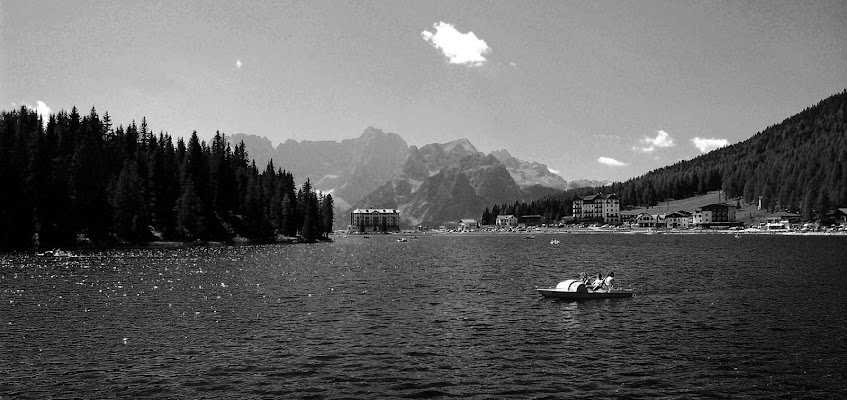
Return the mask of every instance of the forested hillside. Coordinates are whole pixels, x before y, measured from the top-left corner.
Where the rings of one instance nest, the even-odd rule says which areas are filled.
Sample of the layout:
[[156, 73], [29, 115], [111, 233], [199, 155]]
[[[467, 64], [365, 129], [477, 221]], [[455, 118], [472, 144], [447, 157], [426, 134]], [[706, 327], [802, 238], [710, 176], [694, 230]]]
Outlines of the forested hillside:
[[195, 131], [186, 144], [181, 137], [176, 141], [166, 133], [152, 134], [144, 118], [140, 126], [135, 123], [113, 129], [108, 112], [101, 118], [93, 108], [87, 116], [81, 116], [75, 107], [68, 113], [63, 111], [43, 121], [35, 111], [24, 107], [10, 112], [0, 112], [0, 249], [27, 249], [37, 245], [44, 247], [75, 245], [82, 242], [100, 245], [148, 242], [158, 240], [201, 240], [228, 241], [238, 237], [260, 241], [274, 240], [275, 235], [300, 236], [306, 240], [314, 240], [332, 229], [332, 196], [316, 194], [308, 180], [298, 191], [291, 173], [274, 169], [272, 162], [261, 172], [249, 159], [243, 143], [232, 149], [223, 134], [217, 133], [210, 145], [200, 141]]
[[571, 201], [577, 196], [601, 192], [618, 194], [623, 206], [636, 206], [653, 205], [661, 201], [686, 198], [715, 190], [722, 190], [726, 198], [742, 197], [745, 202], [756, 202], [761, 197], [764, 207], [771, 211], [784, 210], [801, 213], [805, 220], [822, 220], [834, 207], [847, 207], [847, 89], [787, 119], [756, 134], [744, 142], [721, 148], [688, 161], [682, 161], [621, 183], [615, 183], [609, 186], [575, 189], [549, 199], [529, 204], [499, 205], [496, 209], [528, 214], [539, 214], [553, 218], [571, 214]]

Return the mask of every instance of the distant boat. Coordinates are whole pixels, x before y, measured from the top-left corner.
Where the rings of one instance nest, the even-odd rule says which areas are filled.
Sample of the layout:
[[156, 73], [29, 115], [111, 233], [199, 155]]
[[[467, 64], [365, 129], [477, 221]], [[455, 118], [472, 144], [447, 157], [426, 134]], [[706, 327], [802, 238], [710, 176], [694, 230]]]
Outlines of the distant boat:
[[363, 236], [364, 239], [367, 239], [371, 238], [367, 235]]
[[560, 240], [558, 239], [552, 239], [550, 242], [551, 245], [556, 245], [560, 244]]
[[395, 241], [399, 242], [408, 242], [408, 239], [406, 238], [400, 238]]
[[535, 236], [531, 236], [532, 235], [528, 236], [525, 236], [524, 239], [535, 239]]
[[614, 289], [610, 291], [606, 291], [600, 290], [596, 291], [589, 289], [581, 280], [568, 280], [560, 282], [555, 288], [539, 288], [535, 289], [545, 298], [551, 298], [573, 300], [608, 299], [613, 298], [631, 298], [633, 295], [633, 291], [624, 289]]
[[36, 253], [36, 256], [43, 257], [72, 257], [75, 255], [71, 253], [60, 249], [53, 249], [55, 250], [50, 250], [40, 253]]

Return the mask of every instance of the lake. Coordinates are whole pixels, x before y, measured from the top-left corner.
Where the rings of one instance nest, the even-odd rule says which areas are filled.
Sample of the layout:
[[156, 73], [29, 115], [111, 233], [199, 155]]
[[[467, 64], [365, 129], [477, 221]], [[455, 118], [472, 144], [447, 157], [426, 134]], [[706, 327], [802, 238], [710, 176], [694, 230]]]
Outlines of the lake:
[[[537, 235], [537, 239], [492, 235], [424, 235], [401, 244], [395, 236], [337, 237], [333, 243], [84, 252], [75, 258], [42, 258], [13, 254], [0, 257], [0, 398], [112, 398], [135, 397], [192, 398], [612, 398], [846, 398], [847, 358], [847, 237], [823, 236], [644, 235], [586, 234]], [[534, 289], [577, 277], [581, 271], [606, 274], [613, 269], [619, 286], [635, 289], [634, 298], [572, 302], [543, 299]], [[548, 243], [553, 236], [561, 240], [560, 246]]]

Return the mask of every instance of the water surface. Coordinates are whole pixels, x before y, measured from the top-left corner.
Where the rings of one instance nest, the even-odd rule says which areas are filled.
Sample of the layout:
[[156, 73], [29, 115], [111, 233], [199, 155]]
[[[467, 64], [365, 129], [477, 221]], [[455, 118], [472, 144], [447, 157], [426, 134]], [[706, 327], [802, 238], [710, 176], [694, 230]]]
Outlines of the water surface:
[[[443, 397], [496, 398], [579, 398], [583, 397], [672, 398], [844, 398], [847, 357], [847, 270], [847, 237], [688, 235], [606, 235], [564, 234], [526, 240], [514, 235], [425, 236], [398, 244], [393, 236], [349, 237], [323, 244], [90, 252], [75, 258], [46, 259], [19, 255], [2, 256], [0, 266], [0, 398], [111, 397], [242, 398], [420, 398]], [[545, 300], [533, 290], [575, 277], [580, 271], [605, 274], [614, 269], [619, 284], [636, 290], [635, 298], [573, 302]], [[548, 244], [552, 236], [562, 240], [558, 246]]]

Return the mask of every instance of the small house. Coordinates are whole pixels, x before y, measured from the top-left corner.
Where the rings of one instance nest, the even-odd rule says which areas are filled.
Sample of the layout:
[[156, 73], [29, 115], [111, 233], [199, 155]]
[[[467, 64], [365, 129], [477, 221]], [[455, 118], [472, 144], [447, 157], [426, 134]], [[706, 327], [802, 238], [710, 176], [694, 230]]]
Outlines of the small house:
[[468, 231], [475, 230], [479, 229], [479, 223], [474, 219], [461, 219], [457, 225], [457, 229], [461, 231]]
[[507, 228], [516, 227], [518, 223], [518, 218], [513, 215], [498, 215], [496, 218], [495, 225], [499, 228]]
[[665, 227], [673, 229], [685, 229], [689, 228], [690, 222], [692, 221], [691, 214], [683, 211], [680, 211], [665, 215]]

